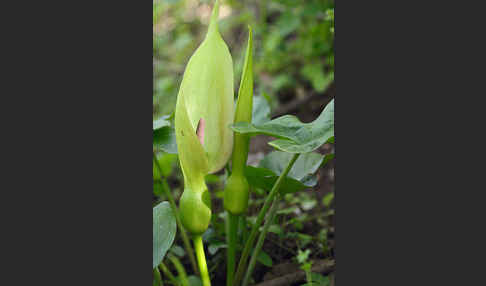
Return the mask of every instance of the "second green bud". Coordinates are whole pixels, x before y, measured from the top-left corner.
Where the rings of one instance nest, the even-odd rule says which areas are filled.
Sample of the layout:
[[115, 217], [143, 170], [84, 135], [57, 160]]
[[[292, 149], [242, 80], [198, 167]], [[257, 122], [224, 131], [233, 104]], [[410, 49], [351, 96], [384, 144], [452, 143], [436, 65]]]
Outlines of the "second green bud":
[[233, 173], [228, 179], [226, 185], [224, 195], [224, 208], [231, 213], [235, 215], [241, 214], [245, 212], [248, 206], [249, 192], [249, 185], [246, 177], [240, 174]]

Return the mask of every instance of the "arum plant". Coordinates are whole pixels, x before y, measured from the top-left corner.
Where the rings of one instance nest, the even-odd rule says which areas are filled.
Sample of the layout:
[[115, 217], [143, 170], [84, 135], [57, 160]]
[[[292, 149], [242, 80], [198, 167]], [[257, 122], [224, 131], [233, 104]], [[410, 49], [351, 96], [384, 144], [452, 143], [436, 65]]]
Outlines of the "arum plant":
[[[242, 278], [245, 271], [247, 261], [251, 250], [253, 250], [251, 259], [243, 281], [243, 285], [248, 285], [258, 254], [262, 246], [270, 224], [273, 220], [276, 212], [275, 207], [279, 200], [279, 190], [287, 175], [298, 158], [300, 154], [312, 152], [323, 144], [334, 142], [334, 100], [331, 100], [316, 120], [310, 123], [302, 123], [294, 116], [286, 115], [265, 123], [256, 125], [246, 122], [237, 122], [231, 128], [238, 133], [251, 135], [263, 134], [278, 138], [268, 144], [281, 151], [293, 154], [285, 168], [273, 186], [266, 198], [263, 206], [259, 213], [256, 221], [252, 228], [250, 235], [245, 244], [238, 266], [233, 283], [233, 285], [238, 285]], [[253, 244], [259, 229], [270, 207], [271, 210], [262, 231], [259, 236], [257, 244], [254, 250]]]
[[[246, 212], [248, 206], [249, 190], [249, 184], [244, 172], [249, 150], [249, 135], [238, 133], [234, 135], [234, 150], [232, 156], [232, 171], [227, 181], [224, 193], [224, 207], [227, 212], [227, 222], [228, 226], [227, 239], [228, 246], [227, 257], [227, 286], [232, 285], [235, 268], [236, 246], [239, 218], [240, 215]], [[249, 35], [244, 64], [243, 72], [240, 85], [237, 102], [234, 122], [251, 122], [252, 116], [253, 94], [252, 52], [252, 34], [251, 27], [249, 27]]]
[[[177, 153], [184, 179], [184, 191], [179, 202], [179, 213], [174, 206], [174, 200], [168, 195], [169, 203], [165, 203], [165, 208], [171, 206], [175, 215], [175, 220], [185, 228], [192, 236], [200, 275], [204, 286], [211, 286], [203, 244], [202, 235], [208, 228], [212, 216], [210, 195], [205, 180], [206, 175], [217, 171], [224, 167], [232, 154], [232, 169], [224, 190], [224, 207], [227, 213], [227, 285], [239, 285], [244, 276], [243, 285], [247, 285], [270, 224], [274, 220], [281, 194], [298, 191], [313, 186], [312, 178], [307, 176], [314, 173], [324, 160], [323, 156], [311, 152], [326, 142], [334, 142], [334, 126], [333, 122], [334, 102], [330, 102], [318, 118], [312, 123], [301, 123], [296, 117], [287, 115], [273, 120], [262, 120], [263, 111], [255, 115], [253, 108], [252, 32], [250, 27], [241, 81], [235, 111], [234, 106], [233, 73], [233, 62], [227, 46], [219, 33], [218, 24], [219, 0], [215, 1], [206, 37], [191, 57], [186, 67], [177, 98], [174, 120], [175, 124], [175, 131], [170, 133], [169, 122], [164, 119], [156, 122], [158, 146], [162, 149]], [[238, 225], [244, 218], [247, 211], [250, 185], [270, 191], [267, 196], [248, 237], [244, 241], [244, 247], [236, 270], [236, 252]], [[286, 156], [276, 154], [268, 157], [268, 164], [260, 168], [246, 166], [250, 136], [264, 134], [278, 139], [268, 143]], [[164, 253], [154, 253], [154, 267], [160, 264], [169, 244], [156, 247]], [[266, 215], [268, 215], [255, 247], [254, 243]], [[155, 280], [160, 281], [160, 273], [156, 267], [154, 273]], [[292, 170], [295, 163], [300, 170], [311, 170], [306, 172]], [[279, 163], [275, 164], [271, 157], [276, 157]], [[180, 271], [181, 265], [175, 261], [176, 266]], [[176, 140], [176, 144], [171, 144], [173, 136]], [[242, 232], [247, 230], [244, 222]], [[181, 234], [184, 240], [184, 232], [181, 227]], [[157, 244], [162, 243], [158, 237]], [[259, 102], [256, 96], [255, 105]], [[154, 222], [154, 235], [156, 230]], [[156, 164], [160, 173], [160, 167]]]
[[205, 175], [218, 171], [227, 163], [231, 154], [233, 145], [233, 132], [228, 127], [233, 121], [234, 116], [233, 97], [233, 66], [232, 59], [227, 46], [221, 36], [218, 29], [219, 1], [215, 1], [208, 30], [205, 38], [189, 60], [185, 70], [177, 98], [175, 113], [175, 132], [180, 164], [184, 178], [184, 191], [179, 202], [182, 225], [192, 234], [201, 277], [204, 286], [211, 285], [202, 240], [202, 234], [208, 227], [211, 218], [210, 195], [204, 179]]

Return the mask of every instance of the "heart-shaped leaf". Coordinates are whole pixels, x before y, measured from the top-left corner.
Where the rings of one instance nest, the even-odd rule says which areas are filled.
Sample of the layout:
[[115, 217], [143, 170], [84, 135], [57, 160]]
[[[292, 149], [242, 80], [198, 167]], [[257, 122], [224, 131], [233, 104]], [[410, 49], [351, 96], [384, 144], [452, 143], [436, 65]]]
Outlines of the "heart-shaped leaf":
[[[264, 190], [269, 191], [275, 183], [279, 177], [275, 173], [270, 170], [263, 168], [259, 168], [251, 166], [245, 166], [245, 175], [250, 185]], [[301, 182], [297, 180], [287, 177], [285, 177], [279, 190], [280, 194], [294, 193], [314, 186], [316, 181], [312, 182]], [[311, 185], [306, 185], [307, 183], [311, 183]]]
[[317, 119], [310, 123], [301, 123], [298, 118], [294, 116], [288, 115], [283, 116], [262, 124], [251, 124], [247, 122], [237, 122], [230, 127], [235, 131], [239, 133], [254, 135], [263, 134], [280, 138], [268, 144], [279, 150], [291, 153], [305, 153], [310, 152], [316, 149], [326, 142], [334, 142], [334, 98], [324, 109]]
[[[281, 194], [293, 193], [313, 187], [317, 184], [317, 180], [315, 173], [318, 169], [326, 161], [326, 156], [330, 156], [331, 154], [324, 156], [317, 153], [305, 153], [300, 155], [289, 173], [284, 179], [280, 189]], [[260, 163], [259, 167], [246, 166], [245, 171], [245, 175], [250, 185], [268, 191], [272, 188], [276, 181], [291, 159], [292, 155], [284, 152], [274, 151], [266, 156]]]
[[157, 267], [162, 261], [166, 253], [171, 246], [174, 240], [176, 232], [176, 221], [170, 206], [168, 202], [162, 202], [153, 208], [153, 268]]
[[[320, 154], [316, 153], [306, 153], [299, 156], [294, 165], [288, 174], [288, 176], [295, 179], [300, 181], [310, 174], [314, 174], [320, 166], [324, 160], [324, 156]], [[273, 151], [267, 155], [260, 161], [259, 166], [273, 171], [276, 175], [280, 175], [286, 167], [290, 161], [293, 156], [293, 154], [277, 151]]]

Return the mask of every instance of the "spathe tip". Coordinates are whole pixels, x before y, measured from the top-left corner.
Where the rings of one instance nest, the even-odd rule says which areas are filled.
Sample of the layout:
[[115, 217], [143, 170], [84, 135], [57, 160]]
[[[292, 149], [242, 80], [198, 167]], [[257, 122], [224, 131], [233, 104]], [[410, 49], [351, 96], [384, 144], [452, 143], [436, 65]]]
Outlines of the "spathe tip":
[[219, 7], [219, 0], [216, 0], [214, 4], [212, 12], [209, 26], [208, 31], [208, 35], [211, 33], [220, 31], [218, 29]]

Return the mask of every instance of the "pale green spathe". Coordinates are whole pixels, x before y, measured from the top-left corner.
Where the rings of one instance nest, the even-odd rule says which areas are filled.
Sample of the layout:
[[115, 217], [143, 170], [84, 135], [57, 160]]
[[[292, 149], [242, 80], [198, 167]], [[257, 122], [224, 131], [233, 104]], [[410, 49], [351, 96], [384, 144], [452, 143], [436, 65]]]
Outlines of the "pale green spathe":
[[[206, 37], [190, 59], [186, 67], [178, 96], [176, 108], [176, 130], [178, 125], [177, 114], [183, 106], [182, 99], [194, 133], [201, 118], [205, 120], [204, 141], [203, 148], [207, 157], [209, 173], [216, 172], [226, 164], [231, 154], [233, 145], [233, 132], [228, 126], [233, 123], [234, 113], [234, 100], [233, 65], [230, 53], [218, 30], [217, 22], [219, 7], [218, 1], [216, 1], [213, 11], [209, 28]], [[202, 156], [195, 150], [185, 150], [179, 142], [184, 139], [178, 131], [176, 135], [179, 153], [190, 152], [192, 156]]]
[[[203, 177], [209, 173], [215, 172], [224, 167], [231, 155], [233, 144], [233, 132], [229, 127], [234, 118], [233, 63], [228, 48], [219, 33], [217, 24], [219, 8], [219, 4], [216, 0], [213, 10], [210, 23], [206, 37], [190, 59], [186, 67], [178, 95], [175, 113], [175, 131], [179, 158], [184, 177], [184, 191], [179, 202], [182, 225], [192, 234], [202, 234], [207, 228], [210, 222], [211, 216], [210, 196]], [[196, 132], [199, 122], [203, 128], [202, 145]]]

